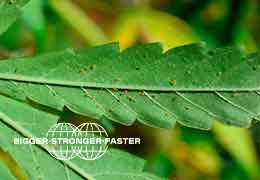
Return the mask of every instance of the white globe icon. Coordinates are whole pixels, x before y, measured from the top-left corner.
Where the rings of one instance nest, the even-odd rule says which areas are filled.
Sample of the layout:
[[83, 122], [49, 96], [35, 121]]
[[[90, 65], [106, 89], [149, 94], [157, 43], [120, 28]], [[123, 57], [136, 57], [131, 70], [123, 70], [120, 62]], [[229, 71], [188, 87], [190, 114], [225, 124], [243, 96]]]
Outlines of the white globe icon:
[[[107, 150], [108, 147], [106, 142], [104, 141], [107, 136], [108, 138], [108, 135], [106, 131], [103, 127], [96, 123], [84, 123], [77, 127], [78, 137], [81, 136], [79, 137], [90, 139], [92, 138], [93, 142], [94, 143], [86, 144], [81, 144], [79, 147], [79, 152], [78, 156], [82, 159], [87, 160], [95, 160], [99, 158], [104, 155]], [[98, 139], [99, 141], [99, 142], [97, 141]]]
[[49, 143], [48, 149], [49, 153], [56, 158], [60, 160], [69, 160], [77, 156], [78, 151], [77, 149], [78, 147], [72, 144], [68, 143], [59, 142], [58, 140], [65, 139], [75, 138], [77, 134], [76, 132], [77, 128], [76, 126], [70, 123], [59, 123], [52, 126], [47, 133], [48, 145]]
[[107, 150], [107, 143], [105, 140], [108, 136], [107, 132], [103, 127], [96, 123], [83, 123], [77, 127], [70, 123], [59, 123], [52, 126], [48, 131], [46, 136], [48, 140], [48, 150], [52, 156], [60, 160], [68, 160], [72, 159], [77, 156], [84, 160], [95, 160], [99, 158], [104, 155]]

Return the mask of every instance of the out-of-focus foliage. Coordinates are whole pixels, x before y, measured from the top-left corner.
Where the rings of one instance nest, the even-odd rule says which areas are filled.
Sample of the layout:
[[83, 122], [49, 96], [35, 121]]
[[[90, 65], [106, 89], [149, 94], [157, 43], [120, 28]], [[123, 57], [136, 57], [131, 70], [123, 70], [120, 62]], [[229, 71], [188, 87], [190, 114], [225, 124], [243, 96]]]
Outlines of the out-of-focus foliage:
[[113, 38], [113, 40], [120, 42], [122, 48], [125, 48], [139, 41], [142, 42], [161, 42], [165, 46], [165, 50], [169, 48], [192, 43], [194, 42], [198, 42], [199, 39], [188, 25], [180, 19], [176, 17], [163, 12], [157, 11], [151, 9], [147, 9], [141, 8], [143, 9], [133, 9], [128, 12], [124, 13], [117, 24]]
[[[70, 46], [75, 48], [113, 41], [119, 41], [121, 47], [125, 48], [137, 43], [158, 41], [163, 43], [165, 49], [193, 42], [204, 41], [210, 47], [233, 45], [239, 46], [247, 52], [253, 52], [259, 48], [260, 40], [260, 2], [256, 0], [204, 0], [200, 1], [166, 0], [66, 0], [59, 1], [54, 0], [33, 0], [23, 8], [23, 16], [4, 33], [0, 37], [0, 58], [5, 58], [37, 54], [42, 52], [60, 50]], [[147, 169], [156, 173], [160, 176], [175, 179], [221, 179], [225, 180], [236, 179], [259, 179], [260, 128], [257, 124], [250, 129], [236, 129], [222, 126], [218, 124], [213, 127], [213, 131], [200, 131], [182, 127], [178, 127], [171, 131], [144, 127], [139, 125], [132, 127], [124, 127], [116, 125], [112, 126], [108, 123], [109, 129], [116, 134], [133, 135], [143, 136], [144, 140], [142, 146], [136, 148], [130, 147], [122, 147], [130, 151], [151, 159], [147, 165]], [[87, 119], [76, 117], [76, 122]], [[7, 12], [0, 10], [0, 14]]]

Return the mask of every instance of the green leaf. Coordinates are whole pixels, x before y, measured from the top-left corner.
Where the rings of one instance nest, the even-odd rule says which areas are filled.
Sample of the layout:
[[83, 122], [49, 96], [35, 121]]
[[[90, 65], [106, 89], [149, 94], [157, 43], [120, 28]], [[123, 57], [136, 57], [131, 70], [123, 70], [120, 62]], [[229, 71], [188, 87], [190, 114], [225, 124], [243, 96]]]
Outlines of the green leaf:
[[41, 56], [20, 58], [15, 60], [0, 61], [0, 80], [1, 93], [20, 100], [31, 100], [61, 111], [65, 106], [73, 112], [86, 116], [98, 119], [103, 116], [120, 123], [127, 125], [133, 124], [136, 119], [140, 122], [152, 126], [168, 128], [173, 126], [176, 121], [187, 126], [203, 129], [210, 129], [214, 120], [241, 127], [248, 127], [253, 119], [259, 119], [260, 109], [260, 97], [259, 93], [260, 87], [260, 65], [259, 54], [244, 55], [239, 49], [230, 47], [223, 48], [209, 49], [200, 44], [196, 44], [178, 47], [163, 53], [159, 44], [145, 44], [132, 47], [120, 53], [117, 44], [109, 44], [91, 48], [87, 48], [75, 51], [71, 49], [59, 52], [49, 53]]
[[163, 44], [165, 49], [169, 49], [169, 48], [192, 43], [200, 41], [197, 36], [196, 36], [189, 25], [177, 17], [164, 12], [149, 8], [140, 8], [135, 9], [131, 9], [130, 11], [124, 11], [120, 16], [113, 31], [112, 39], [120, 42], [120, 47], [124, 48], [129, 47], [132, 43], [133, 45], [136, 41], [140, 41], [139, 36], [145, 37], [145, 42], [159, 42]]
[[4, 163], [1, 161], [0, 162], [0, 177], [5, 180], [15, 180], [15, 178], [11, 173]]
[[255, 149], [254, 144], [251, 140], [251, 136], [250, 132], [245, 129], [238, 129], [240, 128], [226, 126], [219, 124], [216, 123], [213, 129], [214, 132], [219, 141], [223, 146], [225, 148], [229, 151], [242, 166], [249, 174], [253, 178], [259, 177], [259, 167], [257, 157], [257, 152], [255, 152]]
[[[237, 48], [224, 48], [208, 49], [202, 44], [195, 44], [174, 48], [163, 54], [160, 44], [148, 44], [136, 46], [128, 49], [120, 53], [119, 51], [118, 44], [113, 43], [111, 44], [83, 49], [76, 51], [69, 49], [56, 53], [51, 53], [35, 57], [21, 58], [15, 61], [1, 61], [0, 78], [31, 82], [82, 87], [107, 88], [113, 88], [135, 90], [164, 91], [255, 91], [260, 89], [260, 81], [257, 77], [259, 70], [258, 54], [254, 54], [246, 57]], [[65, 76], [64, 73], [71, 73]], [[175, 79], [175, 83], [170, 81]], [[127, 75], [123, 76], [126, 71]], [[233, 75], [237, 75], [235, 79]]]
[[22, 17], [25, 23], [32, 32], [33, 32], [38, 52], [41, 52], [45, 50], [46, 46], [46, 42], [47, 36], [46, 38], [47, 33], [46, 28], [46, 22], [44, 14], [44, 1], [40, 0], [35, 0], [31, 1], [24, 7]]
[[[20, 15], [21, 14], [21, 10], [22, 6], [23, 6], [30, 0], [1, 0], [0, 3], [0, 35], [6, 31], [10, 26], [12, 24], [13, 24]], [[2, 18], [3, 17], [5, 18]]]
[[44, 145], [14, 145], [13, 142], [14, 138], [25, 137], [31, 138], [34, 137], [45, 137], [45, 134], [51, 126], [57, 122], [58, 116], [54, 115], [35, 109], [30, 106], [3, 96], [0, 96], [0, 132], [4, 135], [0, 140], [0, 146], [12, 156], [21, 168], [25, 170], [29, 179], [83, 179], [98, 180], [109, 179], [113, 180], [122, 179], [146, 179], [149, 177], [154, 180], [161, 179], [150, 174], [143, 172], [144, 165], [145, 161], [141, 159], [124, 152], [113, 149], [108, 150], [106, 154], [97, 160], [93, 161], [87, 161], [76, 159], [69, 161], [60, 161], [52, 157], [47, 151], [47, 147]]

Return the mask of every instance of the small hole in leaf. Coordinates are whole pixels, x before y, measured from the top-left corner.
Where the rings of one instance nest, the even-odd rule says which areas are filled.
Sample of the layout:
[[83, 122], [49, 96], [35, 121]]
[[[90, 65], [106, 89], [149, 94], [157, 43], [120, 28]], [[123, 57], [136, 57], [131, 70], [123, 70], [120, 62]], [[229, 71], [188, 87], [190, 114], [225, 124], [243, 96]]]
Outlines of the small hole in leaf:
[[211, 56], [215, 55], [214, 54], [214, 52], [215, 51], [211, 50], [207, 53]]
[[96, 67], [95, 63], [94, 65], [90, 65], [89, 69], [92, 70], [94, 70]]
[[217, 71], [216, 76], [221, 76], [222, 72], [218, 72]]
[[8, 3], [10, 5], [15, 3], [15, 0], [9, 0]]

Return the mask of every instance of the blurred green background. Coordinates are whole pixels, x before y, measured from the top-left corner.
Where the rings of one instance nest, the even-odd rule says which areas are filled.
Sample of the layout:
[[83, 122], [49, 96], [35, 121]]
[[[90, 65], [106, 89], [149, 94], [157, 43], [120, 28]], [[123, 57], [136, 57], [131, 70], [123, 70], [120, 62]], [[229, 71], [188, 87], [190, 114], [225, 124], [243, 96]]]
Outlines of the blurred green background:
[[[254, 0], [133, 0], [32, 0], [23, 9], [23, 13], [20, 19], [6, 32], [0, 36], [0, 59], [40, 54], [46, 52], [60, 50], [69, 47], [80, 48], [114, 41], [118, 41], [122, 50], [136, 43], [155, 42], [161, 42], [165, 50], [177, 46], [203, 41], [210, 47], [230, 46], [238, 46], [246, 53], [257, 51], [260, 44], [260, 0]], [[144, 139], [142, 145], [136, 146], [118, 147], [127, 151], [148, 159], [146, 169], [164, 177], [176, 180], [211, 179], [235, 180], [260, 179], [260, 123], [254, 122], [251, 129], [242, 129], [226, 126], [216, 123], [211, 131], [202, 131], [177, 125], [174, 129], [168, 130], [149, 128], [137, 123], [131, 127], [121, 126], [102, 119], [101, 123], [106, 126], [113, 136], [140, 136]], [[72, 121], [78, 122], [89, 120], [72, 114]]]

